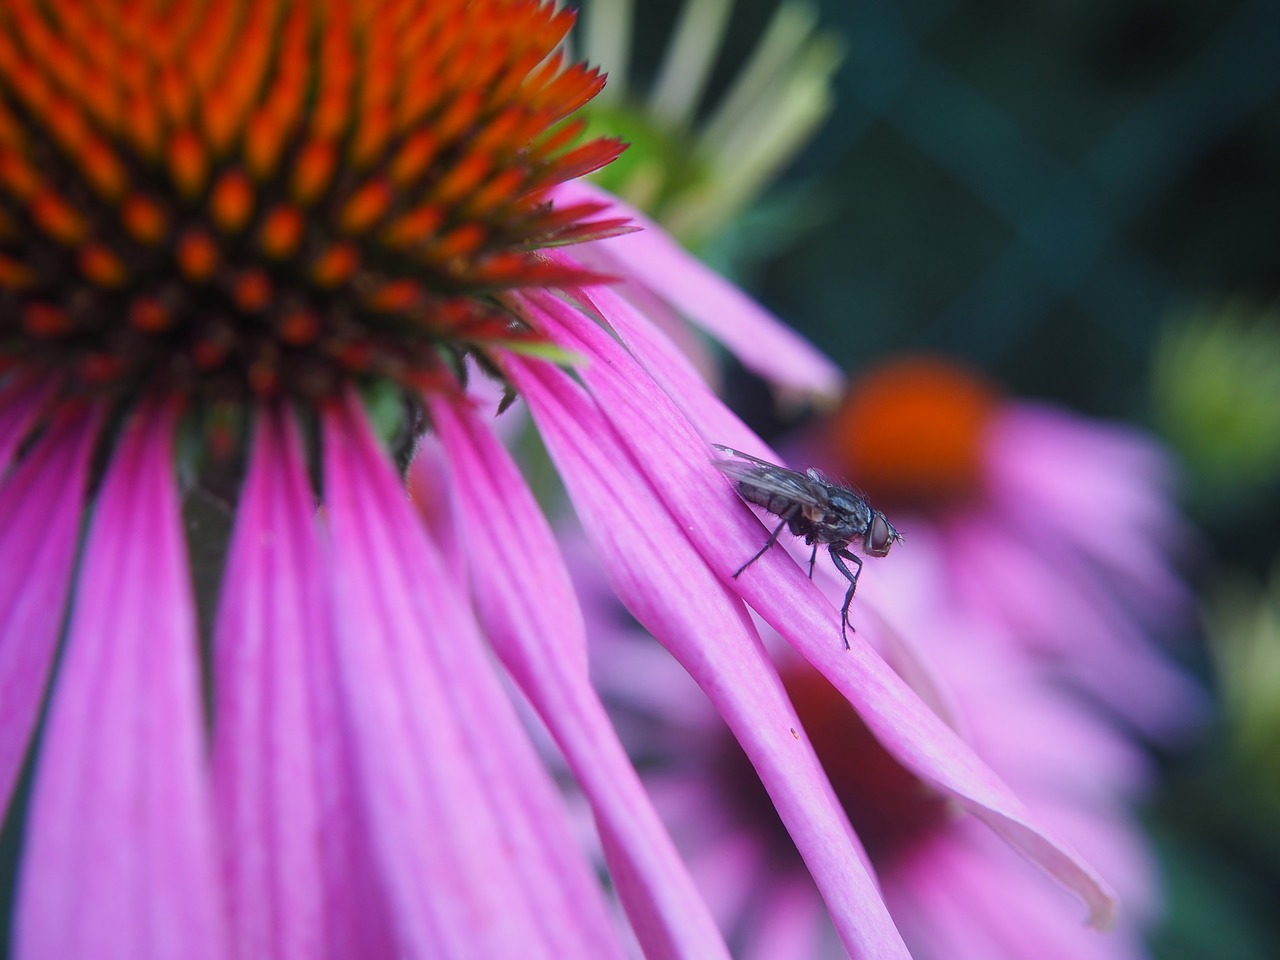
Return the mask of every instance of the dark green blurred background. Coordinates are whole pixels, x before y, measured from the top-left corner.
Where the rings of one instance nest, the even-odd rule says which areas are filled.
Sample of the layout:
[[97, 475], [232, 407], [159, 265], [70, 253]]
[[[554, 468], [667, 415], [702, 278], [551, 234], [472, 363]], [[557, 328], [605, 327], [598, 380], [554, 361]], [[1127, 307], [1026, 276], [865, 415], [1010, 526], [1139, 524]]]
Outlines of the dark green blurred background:
[[[835, 112], [781, 182], [731, 231], [703, 251], [851, 372], [904, 349], [936, 351], [968, 360], [1018, 394], [1053, 399], [1083, 413], [1159, 428], [1151, 403], [1152, 360], [1160, 335], [1211, 303], [1275, 304], [1280, 293], [1280, 1], [1086, 0], [826, 0], [818, 4], [824, 29], [840, 34], [846, 53], [835, 84]], [[1145, 815], [1159, 848], [1170, 899], [1167, 924], [1153, 938], [1159, 958], [1280, 958], [1280, 804], [1254, 793], [1252, 773], [1230, 749], [1227, 722], [1219, 720], [1200, 744], [1158, 759], [1167, 779]], [[1239, 489], [1186, 471], [1184, 502], [1204, 537], [1187, 570], [1205, 597], [1225, 574], [1262, 579], [1276, 558], [1280, 534], [1280, 497], [1273, 479]], [[738, 0], [727, 43], [712, 74], [712, 97], [728, 83], [759, 36], [776, 0]], [[652, 76], [682, 0], [642, 3], [631, 74], [636, 87]], [[774, 428], [763, 390], [740, 376], [734, 399], [764, 432]], [[1208, 656], [1190, 664], [1214, 687]]]
[[1058, 397], [1079, 408], [1102, 413], [1141, 412], [1145, 358], [1167, 312], [1206, 294], [1246, 290], [1274, 295], [1280, 275], [1280, 9], [1270, 2], [884, 2], [824, 3], [825, 20], [843, 32], [849, 55], [837, 79], [837, 112], [796, 173], [822, 177], [831, 219], [794, 250], [766, 267], [761, 290], [848, 367], [902, 346], [934, 348], [964, 356], [999, 374], [1015, 388]]
[[[1019, 389], [1060, 398], [1086, 411], [1141, 413], [1145, 364], [1155, 333], [1170, 311], [1215, 293], [1275, 296], [1280, 280], [1280, 3], [1262, 2], [1023, 2], [928, 0], [829, 0], [818, 4], [824, 27], [842, 36], [847, 56], [835, 79], [836, 111], [780, 187], [806, 190], [815, 221], [788, 251], [775, 252], [744, 276], [764, 299], [849, 369], [905, 347], [939, 349], [974, 360]], [[713, 76], [723, 82], [731, 76], [775, 5], [774, 0], [738, 0], [728, 43]], [[678, 0], [645, 3], [634, 73], [650, 68], [680, 5]], [[763, 221], [758, 239], [768, 244], [776, 237]]]

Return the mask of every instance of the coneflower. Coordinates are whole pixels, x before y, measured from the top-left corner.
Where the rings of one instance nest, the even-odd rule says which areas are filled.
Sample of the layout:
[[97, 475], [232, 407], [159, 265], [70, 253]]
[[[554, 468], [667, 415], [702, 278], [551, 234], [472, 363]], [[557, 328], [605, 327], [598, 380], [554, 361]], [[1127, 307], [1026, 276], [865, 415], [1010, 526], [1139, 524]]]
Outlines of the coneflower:
[[[948, 360], [912, 356], [883, 363], [857, 380], [838, 413], [813, 432], [794, 460], [851, 480], [908, 534], [889, 559], [868, 563], [854, 605], [859, 631], [1033, 809], [1101, 865], [1120, 891], [1123, 908], [1116, 929], [1104, 936], [1079, 924], [1063, 894], [993, 837], [876, 735], [829, 679], [775, 637], [768, 648], [803, 727], [874, 868], [891, 914], [917, 960], [1060, 958], [1074, 960], [1134, 960], [1146, 956], [1142, 935], [1161, 908], [1152, 852], [1132, 809], [1154, 774], [1132, 728], [1165, 735], [1188, 730], [1203, 713], [1203, 698], [1155, 642], [1189, 599], [1169, 556], [1181, 523], [1164, 486], [1170, 465], [1153, 441], [1137, 432], [1005, 396], [981, 377]], [[595, 676], [700, 887], [738, 956], [774, 960], [844, 957], [801, 856], [735, 737], [666, 653], [616, 612], [594, 566], [580, 560], [572, 565], [592, 630]], [[831, 602], [841, 604], [846, 580], [825, 562], [813, 574]], [[774, 552], [792, 547], [786, 562], [807, 570], [810, 547], [784, 534]]]
[[[3, 0], [0, 18], [0, 789], [9, 803], [48, 692], [21, 843], [13, 957], [611, 957], [625, 952], [599, 886], [507, 697], [489, 651], [496, 652], [554, 735], [592, 800], [615, 887], [647, 956], [724, 957], [726, 948], [623, 755], [587, 681], [582, 623], [555, 544], [520, 475], [465, 391], [469, 370], [494, 377], [526, 401], [626, 603], [680, 654], [726, 714], [801, 847], [850, 952], [863, 957], [906, 954], [741, 601], [792, 627], [795, 641], [865, 713], [888, 747], [1070, 883], [1104, 920], [1111, 899], [1086, 866], [1037, 828], [1009, 792], [863, 647], [844, 653], [835, 613], [799, 573], [768, 557], [738, 583], [729, 578], [760, 528], [710, 463], [704, 438], [759, 449], [650, 324], [559, 247], [627, 229], [594, 200], [574, 201], [564, 184], [617, 156], [616, 141], [579, 142], [571, 114], [601, 88], [604, 77], [555, 53], [572, 15], [532, 0], [80, 3]], [[662, 259], [673, 303], [792, 348], [790, 373], [830, 379], [831, 366], [744, 299], [714, 304], [715, 281], [689, 260]], [[187, 560], [208, 536], [183, 526], [182, 502], [203, 494], [230, 505], [233, 525], [211, 629], [201, 638]], [[428, 424], [441, 441], [460, 536], [447, 543], [417, 519], [396, 467]]]
[[1177, 552], [1188, 542], [1186, 525], [1170, 494], [1174, 479], [1173, 461], [1154, 439], [1131, 427], [1092, 421], [1048, 404], [1012, 399], [968, 369], [938, 358], [912, 355], [882, 365], [858, 380], [828, 427], [824, 445], [828, 466], [856, 477], [869, 493], [916, 530], [927, 530], [948, 571], [948, 591], [956, 604], [997, 626], [1010, 645], [1152, 735], [1184, 733], [1200, 714], [1201, 694], [1161, 648], [1160, 640], [1185, 627], [1193, 601], [1175, 566]]

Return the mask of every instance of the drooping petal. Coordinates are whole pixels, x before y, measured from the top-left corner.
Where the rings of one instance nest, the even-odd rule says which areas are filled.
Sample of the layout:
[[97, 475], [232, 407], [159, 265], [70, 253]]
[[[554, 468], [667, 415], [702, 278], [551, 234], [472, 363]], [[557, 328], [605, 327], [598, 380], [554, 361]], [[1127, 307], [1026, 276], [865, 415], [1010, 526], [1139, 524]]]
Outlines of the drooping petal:
[[1088, 905], [1092, 924], [1108, 926], [1116, 906], [1108, 886], [1068, 845], [1042, 828], [1013, 794], [959, 738], [942, 724], [865, 643], [856, 641], [846, 650], [841, 642], [840, 615], [800, 567], [781, 551], [767, 551], [736, 581], [731, 576], [763, 541], [762, 527], [710, 462], [707, 443], [720, 438], [701, 438], [662, 390], [646, 374], [632, 356], [593, 320], [552, 297], [534, 293], [524, 299], [535, 311], [539, 327], [561, 345], [588, 358], [589, 363], [578, 371], [627, 448], [629, 460], [641, 469], [652, 488], [714, 570], [850, 701], [879, 740], [909, 771], [953, 796], [1079, 894]]
[[906, 957], [906, 952], [865, 866], [865, 861], [769, 659], [741, 603], [707, 567], [612, 427], [586, 394], [564, 374], [544, 362], [507, 358], [505, 369], [531, 407], [537, 425], [618, 596], [637, 619], [675, 655], [713, 701], [752, 762], [821, 891], [846, 947], [855, 957]]
[[395, 956], [377, 883], [360, 851], [365, 842], [341, 720], [336, 711], [331, 627], [326, 606], [320, 536], [299, 440], [287, 415], [278, 410], [261, 410], [224, 576], [213, 654], [215, 684], [213, 777], [234, 956], [246, 959], [307, 960], [324, 957], [388, 958]]
[[728, 281], [698, 261], [638, 211], [588, 183], [580, 180], [562, 184], [556, 188], [557, 203], [595, 202], [615, 208], [611, 214], [625, 216], [646, 229], [590, 245], [590, 255], [608, 265], [616, 264], [615, 272], [647, 285], [728, 348], [744, 365], [772, 383], [809, 395], [832, 398], [841, 392], [843, 379], [838, 368], [824, 355]]
[[155, 402], [140, 409], [127, 424], [99, 496], [77, 586], [73, 614], [42, 741], [21, 868], [16, 917], [15, 956], [23, 960], [93, 957], [97, 960], [219, 960], [227, 954], [215, 857], [213, 820], [205, 765], [195, 623], [172, 462], [175, 410]]
[[432, 421], [445, 448], [460, 520], [466, 529], [501, 531], [501, 537], [477, 536], [466, 539], [479, 617], [492, 644], [555, 738], [591, 805], [619, 893], [647, 957], [713, 958], [727, 955], [723, 941], [655, 812], [590, 683], [587, 672], [585, 628], [574, 592], [552, 532], [516, 466], [494, 435], [480, 423], [469, 405], [437, 397], [427, 398]]
[[607, 958], [621, 955], [599, 888], [574, 844], [566, 816], [498, 680], [452, 574], [423, 530], [354, 400], [326, 413], [324, 427], [325, 490], [332, 541], [332, 574], [337, 613], [340, 675], [372, 844], [393, 911], [398, 943], [409, 956], [457, 958]]
[[6, 808], [35, 726], [62, 624], [83, 509], [87, 466], [100, 419], [97, 414], [62, 415], [0, 486], [0, 809]]
[[[701, 436], [773, 462], [783, 461], [713, 394], [685, 355], [659, 330], [622, 297], [606, 286], [586, 289], [574, 288], [571, 296], [599, 318], [606, 318], [612, 331]], [[908, 635], [887, 622], [877, 622], [880, 653], [921, 697], [953, 729], [962, 730], [962, 722], [948, 701], [938, 674], [914, 648]], [[834, 596], [843, 596], [845, 583], [832, 568], [823, 566], [817, 573], [818, 578], [840, 583], [828, 591]], [[880, 610], [863, 608], [862, 616], [878, 621]]]
[[919, 940], [919, 955], [970, 960], [1021, 960], [1028, 957], [1047, 960], [1079, 960], [1082, 956], [1099, 960], [1127, 960], [1145, 955], [1133, 930], [1127, 923], [1105, 933], [1075, 923], [1065, 910], [1059, 891], [1002, 851], [989, 849], [996, 839], [971, 823], [959, 824], [948, 836], [936, 838], [927, 849], [920, 850], [900, 878], [886, 881], [886, 895]]
[[[682, 352], [659, 330], [622, 297], [606, 286], [571, 290], [573, 298], [598, 317], [607, 318], [608, 326], [701, 436], [773, 462], [782, 462], [782, 458], [765, 444], [714, 395]], [[889, 621], [879, 622], [880, 610], [864, 608], [860, 615], [875, 622], [880, 654], [911, 687], [953, 729], [962, 730], [962, 720], [948, 701], [940, 676], [912, 645], [909, 633], [895, 629]], [[830, 566], [822, 566], [816, 576], [834, 584], [827, 592], [836, 598], [843, 595], [845, 582]]]

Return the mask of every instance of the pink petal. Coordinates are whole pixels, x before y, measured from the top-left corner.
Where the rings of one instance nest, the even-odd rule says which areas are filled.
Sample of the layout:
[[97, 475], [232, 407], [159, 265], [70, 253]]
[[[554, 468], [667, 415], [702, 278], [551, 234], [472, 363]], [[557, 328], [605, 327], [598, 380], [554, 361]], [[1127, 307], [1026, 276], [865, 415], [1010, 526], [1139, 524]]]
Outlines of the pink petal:
[[[782, 462], [782, 458], [770, 449], [731, 411], [712, 393], [689, 361], [664, 334], [608, 286], [572, 290], [571, 295], [597, 317], [606, 318], [611, 330], [704, 439], [725, 444], [773, 462]], [[938, 715], [954, 729], [961, 729], [953, 708], [947, 701], [941, 680], [927, 660], [916, 651], [908, 635], [883, 622], [877, 632], [880, 653]], [[843, 597], [845, 583], [833, 569], [822, 568], [817, 575], [833, 582], [839, 580], [837, 596]], [[875, 609], [864, 609], [863, 616], [876, 618]]]
[[[701, 380], [714, 388], [720, 385], [723, 373], [722, 349], [702, 331], [690, 323], [655, 291], [640, 281], [620, 279], [603, 288], [615, 293], [642, 316], [650, 327], [670, 341], [672, 347]], [[589, 251], [607, 252], [607, 244], [575, 246], [572, 255], [549, 250], [545, 256], [568, 263], [579, 261], [590, 267], [594, 263]], [[619, 272], [620, 265], [607, 266], [613, 262], [606, 256], [602, 256], [599, 271], [611, 276]]]
[[[1205, 711], [1204, 695], [1187, 676], [1158, 651], [1097, 580], [1093, 570], [1082, 569], [1078, 556], [1049, 557], [996, 524], [967, 520], [952, 529], [953, 549], [962, 551], [962, 562], [955, 564], [955, 583], [974, 605], [997, 622], [1006, 623], [1022, 645], [1058, 667], [1150, 736], [1176, 740], [1199, 723]], [[1136, 688], [1131, 679], [1140, 676], [1144, 679]]]
[[27, 751], [47, 685], [51, 663], [63, 623], [67, 594], [80, 531], [88, 460], [97, 436], [100, 415], [60, 417], [0, 486], [0, 807], [6, 807]]
[[1114, 797], [1087, 805], [1073, 798], [1040, 796], [1034, 801], [1037, 812], [1065, 834], [1072, 836], [1086, 855], [1100, 866], [1119, 891], [1122, 908], [1119, 915], [1120, 926], [1134, 929], [1151, 927], [1161, 914], [1164, 899], [1159, 868], [1148, 840], [1132, 809], [1127, 808], [1124, 798]]
[[1149, 438], [1108, 424], [1092, 422], [1048, 408], [1024, 403], [1008, 407], [991, 426], [987, 443], [987, 470], [992, 496], [1001, 511], [1019, 519], [1026, 530], [1081, 551], [1123, 583], [1116, 587], [1137, 600], [1129, 606], [1161, 613], [1189, 615], [1192, 601], [1189, 592], [1176, 576], [1169, 561], [1170, 549], [1185, 545], [1189, 537], [1170, 496], [1172, 469], [1169, 460]]
[[[846, 947], [857, 957], [907, 956], [865, 865], [861, 852], [783, 689], [780, 680], [740, 602], [707, 567], [609, 423], [591, 401], [567, 376], [545, 363], [509, 357], [504, 368], [526, 400], [616, 593], [635, 617], [677, 657], [711, 699], [753, 763], [825, 899]], [[661, 449], [651, 449], [655, 467], [664, 467], [668, 457]]]
[[1146, 956], [1128, 924], [1105, 934], [1072, 922], [1064, 912], [1060, 892], [1001, 850], [991, 848], [991, 836], [960, 822], [949, 836], [935, 841], [913, 859], [909, 878], [886, 878], [886, 889], [895, 907], [911, 915], [920, 940], [920, 955], [973, 960], [1022, 960], [1029, 957], [1047, 960], [1078, 960], [1085, 957], [1095, 960], [1138, 960]]
[[768, 551], [737, 581], [731, 576], [764, 540], [761, 525], [710, 462], [711, 451], [663, 391], [658, 388], [629, 353], [592, 319], [548, 296], [534, 293], [526, 299], [538, 309], [537, 324], [557, 342], [592, 361], [577, 371], [599, 403], [599, 407], [628, 450], [624, 460], [646, 476], [652, 491], [719, 575], [848, 698], [883, 745], [918, 776], [950, 794], [1085, 899], [1094, 925], [1107, 926], [1116, 906], [1109, 888], [1071, 848], [1039, 827], [1014, 795], [953, 732], [938, 720], [863, 641], [846, 650], [841, 641], [838, 613], [802, 569], [781, 551]]
[[566, 815], [494, 673], [456, 581], [425, 534], [355, 400], [326, 413], [324, 427], [325, 483], [332, 542], [332, 575], [337, 607], [340, 674], [372, 843], [394, 913], [398, 943], [410, 956], [458, 958], [556, 957], [607, 958], [621, 953], [597, 883], [574, 844]]
[[469, 530], [495, 529], [501, 536], [472, 536], [466, 541], [480, 618], [499, 655], [551, 731], [591, 804], [621, 897], [648, 957], [709, 958], [728, 955], [722, 939], [655, 812], [588, 679], [585, 630], [580, 610], [552, 532], [513, 461], [465, 402], [451, 402], [439, 397], [426, 399], [455, 481], [452, 485], [462, 526]]
[[100, 493], [78, 583], [74, 611], [39, 756], [16, 909], [15, 955], [23, 960], [92, 957], [96, 960], [220, 959], [226, 955], [204, 755], [196, 634], [179, 509], [172, 473], [175, 410], [155, 404], [138, 411], [128, 422]]
[[[782, 462], [782, 458], [758, 437], [727, 407], [710, 390], [692, 365], [665, 336], [632, 306], [606, 286], [570, 289], [570, 295], [603, 320], [668, 399], [708, 442], [719, 442], [774, 462]], [[571, 308], [551, 298], [536, 294], [529, 299], [535, 308], [553, 314], [563, 322], [570, 322]]]
[[609, 215], [628, 217], [646, 229], [590, 244], [590, 255], [604, 260], [620, 276], [643, 283], [726, 346], [747, 367], [771, 382], [810, 395], [832, 398], [840, 395], [844, 381], [838, 368], [820, 352], [732, 284], [687, 253], [659, 227], [632, 208], [591, 184], [578, 180], [562, 184], [555, 189], [557, 203], [596, 202], [615, 208]]
[[32, 425], [43, 403], [53, 391], [53, 385], [48, 379], [30, 379], [14, 377], [0, 387], [0, 478], [6, 473], [10, 464], [10, 459]]
[[448, 473], [439, 440], [434, 434], [429, 433], [419, 438], [414, 457], [407, 472], [410, 495], [429, 532], [431, 538], [441, 552], [446, 563], [452, 569], [461, 568], [465, 563], [465, 555], [453, 511], [450, 507], [451, 494]]
[[[727, 929], [733, 929], [747, 912], [754, 909], [763, 892], [771, 897], [776, 865], [772, 856], [775, 852], [769, 843], [773, 838], [742, 827], [730, 818], [719, 818], [717, 814], [723, 799], [706, 790], [697, 809], [677, 831], [699, 884], [715, 915]], [[808, 888], [809, 897], [819, 914], [826, 914], [810, 880]], [[808, 875], [801, 869], [792, 872], [808, 880]]]
[[[702, 376], [680, 349], [659, 329], [624, 298], [607, 286], [573, 289], [571, 295], [590, 311], [606, 321], [651, 377], [699, 430], [710, 426], [726, 414], [737, 419], [734, 414], [717, 401], [720, 412], [715, 412], [703, 399], [713, 396]], [[741, 434], [749, 434], [749, 429], [741, 423]], [[702, 422], [705, 415], [710, 422]]]
[[993, 769], [1000, 770], [1028, 801], [1037, 793], [1071, 798], [1077, 802], [1121, 796], [1136, 796], [1151, 777], [1146, 754], [1106, 723], [1093, 704], [1084, 704], [1064, 691], [1061, 683], [1027, 671], [1020, 678], [1000, 669], [999, 662], [1013, 660], [1017, 652], [1005, 651], [995, 656], [976, 654], [976, 665], [989, 666], [991, 677], [973, 677], [965, 683], [964, 697], [974, 736], [970, 740]]
[[792, 875], [784, 877], [770, 876], [771, 888], [767, 899], [763, 900], [752, 923], [752, 931], [747, 937], [742, 960], [803, 960], [830, 955], [831, 951], [823, 949], [823, 933], [831, 934], [811, 886], [803, 876]]
[[288, 416], [262, 409], [228, 558], [214, 640], [214, 712], [213, 781], [223, 848], [223, 870], [235, 956], [246, 958], [394, 957], [379, 891], [358, 851], [367, 843], [350, 786], [354, 780], [334, 699], [332, 631], [325, 604], [321, 545], [300, 442]]

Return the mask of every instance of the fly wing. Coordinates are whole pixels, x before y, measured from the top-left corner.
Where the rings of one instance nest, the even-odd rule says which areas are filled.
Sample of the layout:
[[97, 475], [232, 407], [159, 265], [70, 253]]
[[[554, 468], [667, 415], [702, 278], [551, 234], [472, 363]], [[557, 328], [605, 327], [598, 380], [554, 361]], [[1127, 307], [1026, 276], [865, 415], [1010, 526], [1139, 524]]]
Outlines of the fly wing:
[[[755, 464], [772, 469], [786, 469], [772, 463], [721, 444], [712, 444], [713, 448], [740, 460], [749, 461]], [[726, 461], [713, 460], [714, 463], [721, 463]]]
[[738, 459], [713, 459], [712, 463], [722, 472], [734, 480], [746, 483], [757, 489], [807, 504], [820, 500], [820, 489], [811, 478], [803, 474], [768, 462], [720, 445], [715, 445], [717, 449], [727, 453]]

